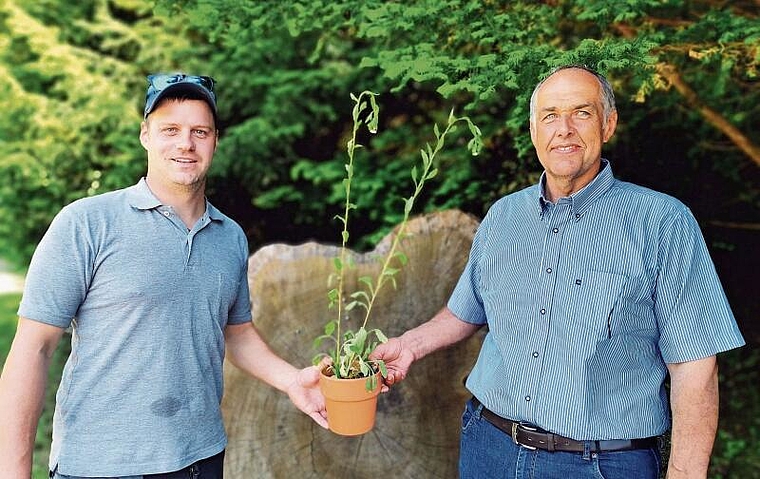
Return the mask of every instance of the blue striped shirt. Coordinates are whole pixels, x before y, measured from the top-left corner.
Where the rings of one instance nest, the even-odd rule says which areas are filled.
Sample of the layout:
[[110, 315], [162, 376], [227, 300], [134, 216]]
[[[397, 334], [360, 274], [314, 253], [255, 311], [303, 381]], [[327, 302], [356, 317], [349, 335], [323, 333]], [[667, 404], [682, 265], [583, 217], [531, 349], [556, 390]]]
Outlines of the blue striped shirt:
[[670, 423], [668, 400], [663, 384], [667, 373], [666, 364], [700, 359], [744, 344], [698, 226], [688, 207], [670, 196], [615, 179], [608, 162], [603, 159], [602, 170], [590, 184], [573, 195], [551, 203], [542, 196], [542, 182], [498, 200], [484, 217], [473, 243], [468, 263], [447, 305], [464, 322], [488, 325], [488, 333], [466, 385], [487, 408], [504, 417], [529, 422], [552, 432], [580, 440], [626, 439], [656, 436], [668, 430]]

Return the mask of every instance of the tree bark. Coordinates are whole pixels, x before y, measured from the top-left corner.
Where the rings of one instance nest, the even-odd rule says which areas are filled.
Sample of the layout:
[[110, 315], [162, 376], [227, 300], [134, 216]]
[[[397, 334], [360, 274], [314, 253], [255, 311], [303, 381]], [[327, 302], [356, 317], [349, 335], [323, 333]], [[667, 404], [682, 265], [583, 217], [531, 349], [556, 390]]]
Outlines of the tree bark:
[[[477, 356], [484, 332], [454, 347], [431, 355], [416, 363], [405, 381], [379, 397], [376, 424], [371, 432], [356, 438], [339, 436], [320, 428], [291, 404], [286, 396], [260, 382], [251, 379], [229, 364], [225, 365], [225, 394], [222, 406], [229, 439], [225, 462], [225, 476], [232, 478], [375, 478], [391, 474], [395, 478], [456, 478], [460, 421], [463, 405], [470, 395], [462, 385]], [[272, 245], [260, 249], [248, 260], [254, 322], [274, 351], [299, 367], [307, 366], [317, 351], [311, 345], [333, 313], [327, 307], [328, 278], [334, 271], [332, 260], [338, 254], [338, 247], [309, 243], [300, 246]], [[410, 260], [397, 277], [397, 291], [390, 284], [380, 294], [368, 327], [381, 329], [389, 336], [396, 336], [428, 319], [444, 306], [466, 262], [471, 242], [478, 223], [474, 217], [452, 210], [415, 218], [408, 225], [409, 236], [402, 241], [401, 249]], [[388, 250], [392, 238], [390, 234], [371, 253], [351, 255], [355, 265], [347, 278], [347, 292], [355, 291], [358, 276], [376, 275], [382, 265], [374, 258]], [[358, 315], [349, 327], [357, 328]]]

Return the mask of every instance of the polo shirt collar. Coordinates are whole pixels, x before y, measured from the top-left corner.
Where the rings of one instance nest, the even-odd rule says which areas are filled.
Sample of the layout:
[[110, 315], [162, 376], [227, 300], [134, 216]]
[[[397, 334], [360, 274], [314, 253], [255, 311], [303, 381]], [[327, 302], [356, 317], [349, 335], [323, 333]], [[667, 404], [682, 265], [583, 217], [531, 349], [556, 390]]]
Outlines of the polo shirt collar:
[[223, 221], [224, 215], [206, 199], [206, 211], [210, 219], [214, 221]]
[[[128, 195], [129, 204], [133, 207], [140, 210], [148, 210], [158, 208], [164, 205], [153, 195], [144, 176], [137, 184], [129, 188]], [[224, 215], [206, 199], [206, 213], [211, 221], [223, 221]]]
[[129, 189], [128, 194], [128, 200], [130, 205], [136, 209], [145, 210], [153, 209], [162, 206], [162, 204], [152, 193], [147, 184], [145, 177], [142, 177], [138, 183]]
[[[615, 180], [610, 162], [602, 157], [600, 171], [590, 183], [580, 190], [568, 197], [560, 198], [557, 202], [570, 202], [572, 212], [575, 216], [576, 220], [580, 218], [596, 200], [609, 190]], [[540, 213], [542, 217], [551, 203], [546, 197], [544, 193], [546, 184], [546, 172], [544, 171], [541, 176], [539, 183], [539, 203]]]

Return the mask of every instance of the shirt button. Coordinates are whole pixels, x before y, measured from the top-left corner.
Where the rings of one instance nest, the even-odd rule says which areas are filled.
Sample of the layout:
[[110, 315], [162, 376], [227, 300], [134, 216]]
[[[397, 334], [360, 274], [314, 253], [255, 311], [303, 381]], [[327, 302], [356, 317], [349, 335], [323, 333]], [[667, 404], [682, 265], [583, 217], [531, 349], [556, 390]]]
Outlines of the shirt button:
[[536, 351], [535, 350], [532, 354], [533, 359], [534, 358], [537, 358], [539, 355], [540, 354]]
[[551, 268], [547, 268], [546, 271], [546, 273], [550, 274], [552, 273], [552, 269]]
[[543, 315], [547, 314], [546, 313], [546, 309], [544, 308], [543, 308], [540, 310], [540, 314]]
[[171, 213], [167, 211], [166, 211], [163, 213], [166, 218], [167, 216], [167, 218], [171, 216]]
[[578, 219], [579, 219], [581, 215], [579, 214], [575, 214], [575, 218]]
[[556, 233], [554, 234], [558, 233], [559, 229], [558, 228], [554, 228], [552, 231], [554, 232], [552, 233]]
[[529, 396], [525, 396], [525, 400], [526, 402], [530, 402], [531, 400], [531, 396], [527, 395]]

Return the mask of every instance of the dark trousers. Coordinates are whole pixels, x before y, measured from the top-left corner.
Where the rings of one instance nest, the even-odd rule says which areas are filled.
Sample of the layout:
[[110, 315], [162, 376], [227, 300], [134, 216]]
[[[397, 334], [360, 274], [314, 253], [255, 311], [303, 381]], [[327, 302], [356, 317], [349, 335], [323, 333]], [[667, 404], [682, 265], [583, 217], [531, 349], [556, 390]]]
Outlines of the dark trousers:
[[[223, 479], [223, 473], [224, 451], [214, 456], [198, 461], [177, 471], [169, 472], [165, 473], [137, 476], [143, 479]], [[118, 477], [114, 478], [81, 478], [77, 476], [69, 476], [61, 474], [58, 472], [54, 471], [50, 473], [50, 479], [119, 479]], [[128, 476], [133, 479], [136, 476]]]

